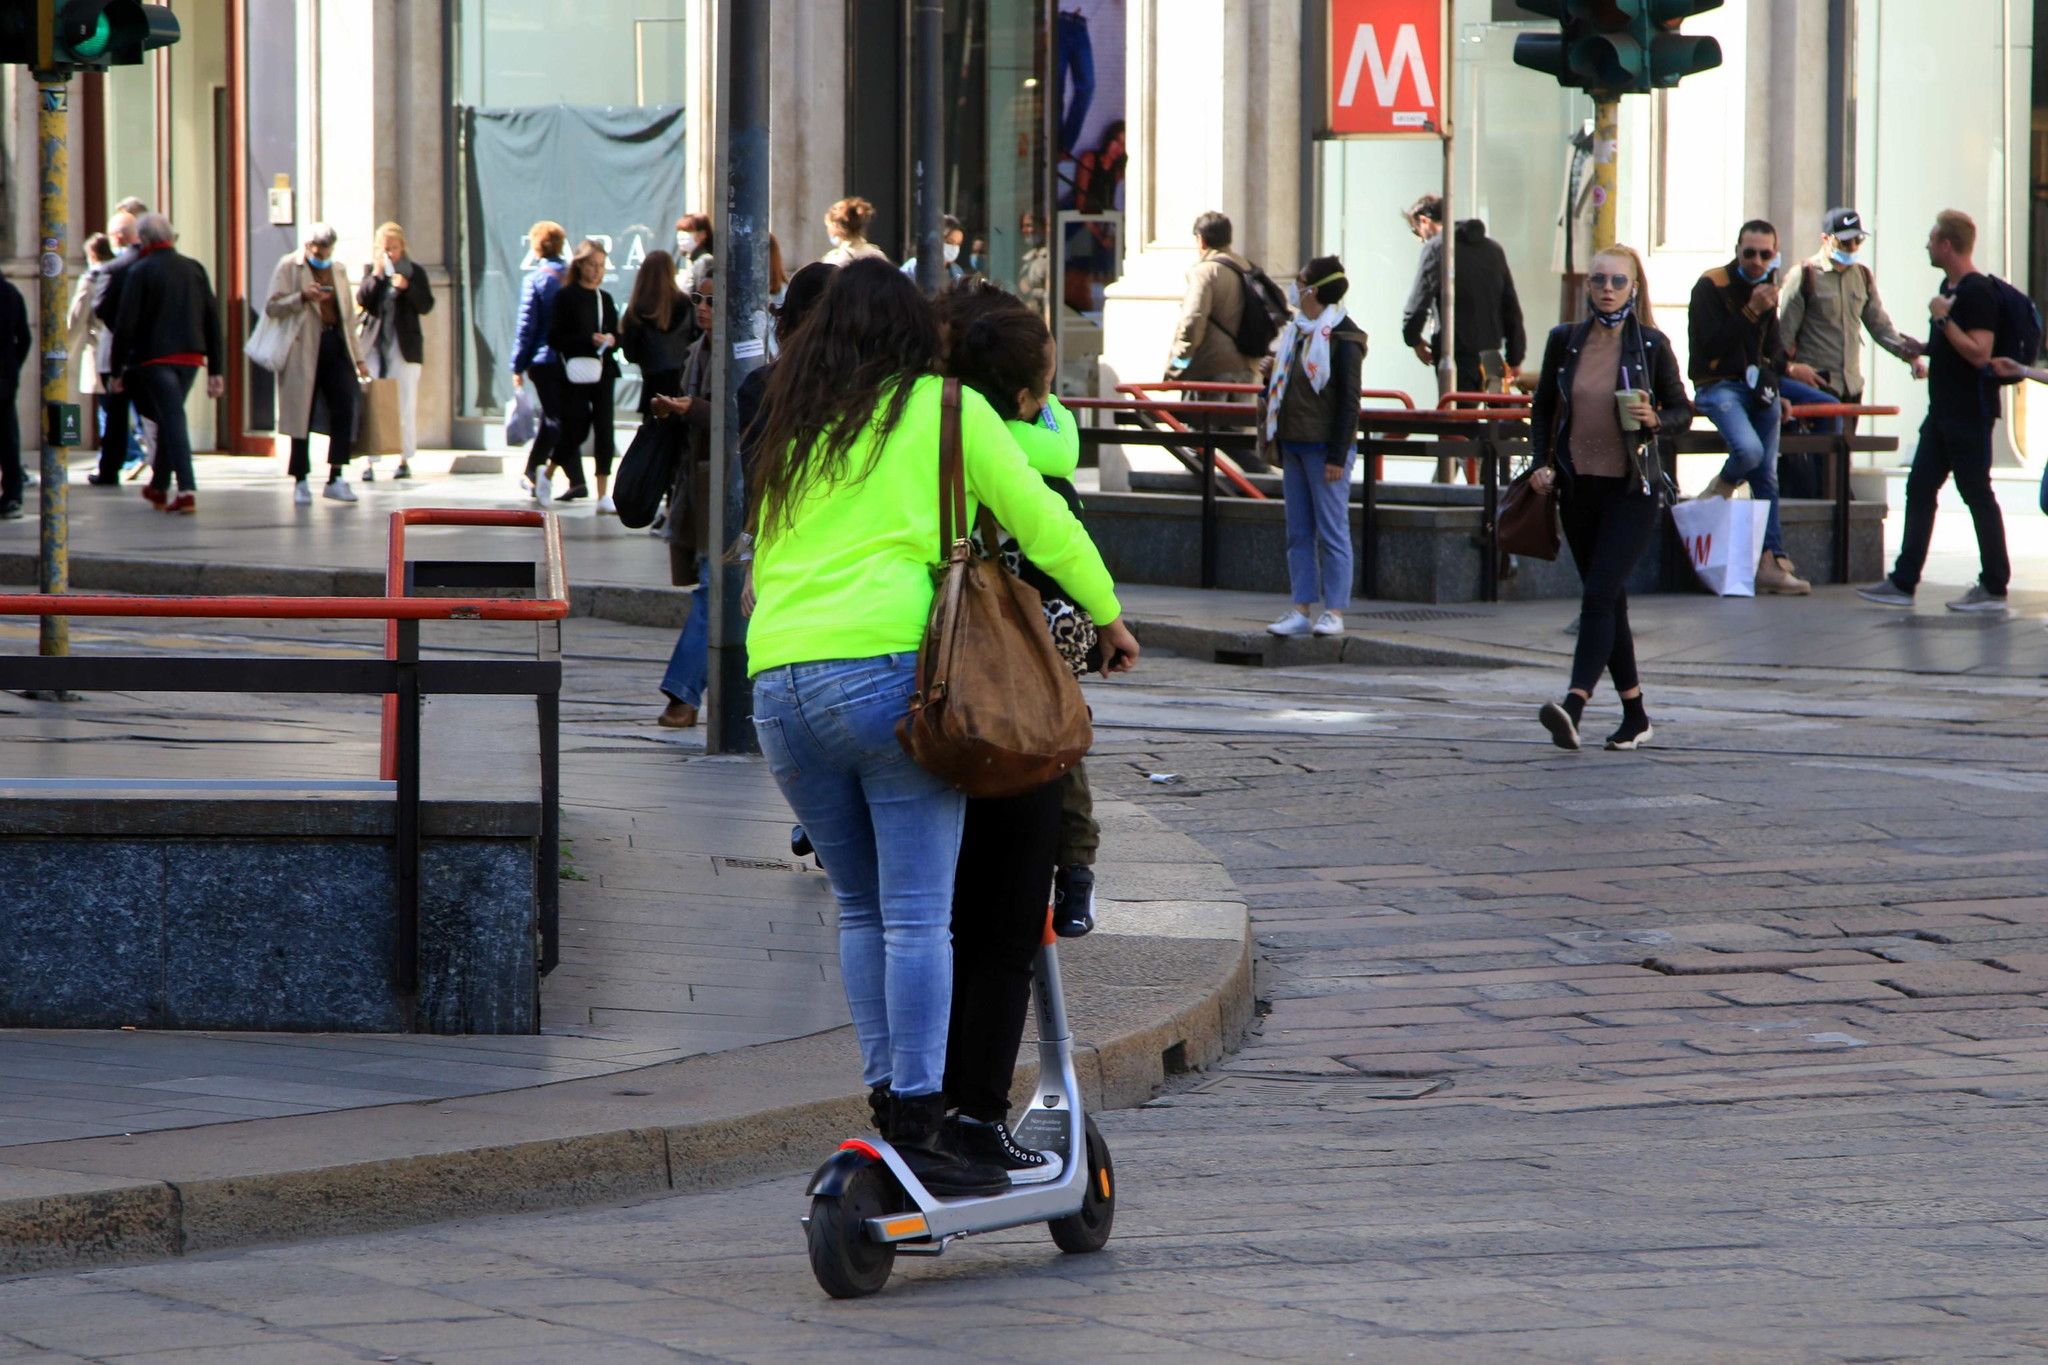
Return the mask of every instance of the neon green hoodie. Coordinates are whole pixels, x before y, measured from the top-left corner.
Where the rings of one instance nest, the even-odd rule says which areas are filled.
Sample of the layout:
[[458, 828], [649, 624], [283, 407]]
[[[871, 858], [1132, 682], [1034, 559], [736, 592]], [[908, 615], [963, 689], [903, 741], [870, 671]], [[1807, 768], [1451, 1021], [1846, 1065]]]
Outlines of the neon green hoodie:
[[[875, 456], [872, 429], [849, 453], [848, 468], [859, 470], [874, 456], [874, 467], [864, 478], [804, 490], [786, 522], [765, 523], [752, 560], [756, 605], [746, 632], [750, 675], [792, 664], [915, 652], [922, 642], [935, 590], [934, 567], [939, 563], [938, 460], [942, 383], [935, 375], [918, 377], [901, 419]], [[983, 502], [1037, 565], [1100, 623], [1115, 622], [1122, 614], [1110, 575], [1083, 526], [1028, 462], [1005, 424], [978, 394], [963, 388], [961, 417], [963, 462], [971, 514]]]
[[1048, 395], [1041, 416], [1030, 421], [1010, 420], [1005, 424], [1025, 454], [1032, 469], [1044, 477], [1071, 480], [1078, 468], [1080, 453], [1078, 424], [1072, 413], [1053, 395]]

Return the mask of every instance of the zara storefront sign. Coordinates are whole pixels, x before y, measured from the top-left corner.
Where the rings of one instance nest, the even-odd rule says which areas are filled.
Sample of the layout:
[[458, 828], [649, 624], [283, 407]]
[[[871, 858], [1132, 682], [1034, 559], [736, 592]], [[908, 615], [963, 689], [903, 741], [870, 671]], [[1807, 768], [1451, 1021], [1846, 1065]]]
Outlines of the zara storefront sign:
[[1442, 106], [1445, 89], [1448, 0], [1329, 0], [1327, 33], [1329, 54], [1327, 128], [1333, 137], [1441, 137], [1446, 132]]

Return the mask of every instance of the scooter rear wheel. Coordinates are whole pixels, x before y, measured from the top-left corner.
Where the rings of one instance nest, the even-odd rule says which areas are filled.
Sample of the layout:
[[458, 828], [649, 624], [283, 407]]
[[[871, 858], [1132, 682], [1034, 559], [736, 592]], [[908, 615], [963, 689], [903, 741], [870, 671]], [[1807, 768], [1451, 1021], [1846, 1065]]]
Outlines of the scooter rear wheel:
[[849, 1177], [841, 1194], [814, 1196], [807, 1232], [809, 1257], [816, 1280], [830, 1297], [845, 1299], [871, 1295], [884, 1287], [891, 1273], [896, 1254], [893, 1244], [875, 1241], [868, 1233], [865, 1220], [894, 1212], [897, 1202], [893, 1185], [876, 1165], [867, 1165]]
[[1074, 1255], [1099, 1251], [1109, 1241], [1115, 1216], [1115, 1179], [1109, 1147], [1091, 1116], [1085, 1121], [1088, 1164], [1087, 1186], [1082, 1208], [1073, 1215], [1049, 1221], [1048, 1226], [1052, 1238], [1061, 1251]]

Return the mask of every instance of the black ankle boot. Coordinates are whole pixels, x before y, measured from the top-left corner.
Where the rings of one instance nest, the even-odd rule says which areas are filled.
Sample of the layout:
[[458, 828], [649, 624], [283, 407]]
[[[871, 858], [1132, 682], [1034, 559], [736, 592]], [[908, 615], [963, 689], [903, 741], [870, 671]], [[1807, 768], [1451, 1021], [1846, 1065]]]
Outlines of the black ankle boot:
[[1007, 1171], [988, 1162], [967, 1159], [941, 1140], [946, 1107], [942, 1093], [914, 1097], [892, 1096], [890, 1121], [883, 1133], [910, 1169], [932, 1194], [943, 1196], [969, 1196], [1001, 1193], [1011, 1188]]
[[874, 1131], [887, 1134], [891, 1125], [891, 1104], [892, 1098], [888, 1083], [878, 1083], [871, 1088], [868, 1098], [868, 1104]]

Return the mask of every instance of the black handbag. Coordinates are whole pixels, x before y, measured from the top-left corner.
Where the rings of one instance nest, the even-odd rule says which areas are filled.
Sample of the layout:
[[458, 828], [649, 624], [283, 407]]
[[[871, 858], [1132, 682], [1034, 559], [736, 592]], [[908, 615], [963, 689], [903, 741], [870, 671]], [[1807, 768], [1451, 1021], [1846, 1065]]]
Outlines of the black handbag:
[[1496, 523], [1498, 544], [1502, 551], [1514, 555], [1553, 561], [1559, 556], [1560, 536], [1556, 487], [1554, 481], [1548, 490], [1539, 492], [1531, 483], [1536, 466], [1532, 466], [1515, 477], [1501, 495]]
[[688, 439], [687, 424], [679, 418], [649, 418], [643, 421], [623, 457], [611, 492], [622, 525], [636, 529], [651, 526], [664, 498], [673, 486]]

